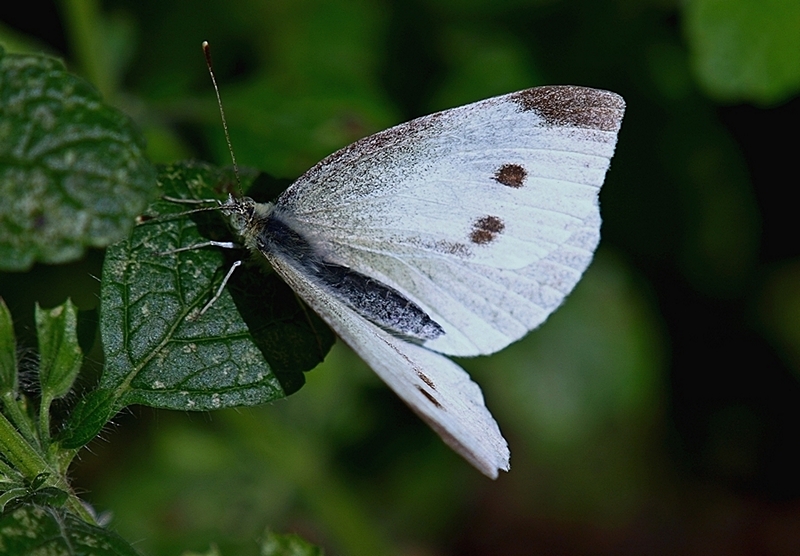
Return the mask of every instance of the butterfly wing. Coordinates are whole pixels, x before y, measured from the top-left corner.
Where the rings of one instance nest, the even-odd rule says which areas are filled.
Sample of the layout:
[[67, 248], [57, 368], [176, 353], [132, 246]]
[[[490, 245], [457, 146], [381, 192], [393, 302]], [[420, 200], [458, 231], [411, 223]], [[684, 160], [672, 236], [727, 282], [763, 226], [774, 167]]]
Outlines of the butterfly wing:
[[541, 87], [510, 94], [426, 116], [367, 137], [327, 157], [296, 181], [278, 200], [275, 214], [304, 236], [324, 258], [382, 281], [413, 300], [444, 328], [445, 334], [424, 344], [428, 348], [451, 355], [488, 354], [503, 348], [540, 324], [570, 292], [589, 263], [599, 240], [600, 220], [597, 196], [613, 153], [624, 110], [624, 100], [614, 93], [578, 87]]
[[480, 388], [461, 367], [442, 355], [392, 336], [362, 317], [305, 276], [292, 261], [276, 253], [264, 253], [275, 270], [292, 288], [395, 392], [406, 403], [439, 434], [447, 444], [487, 476], [496, 478], [499, 470], [509, 470], [509, 450], [496, 422], [486, 407]]

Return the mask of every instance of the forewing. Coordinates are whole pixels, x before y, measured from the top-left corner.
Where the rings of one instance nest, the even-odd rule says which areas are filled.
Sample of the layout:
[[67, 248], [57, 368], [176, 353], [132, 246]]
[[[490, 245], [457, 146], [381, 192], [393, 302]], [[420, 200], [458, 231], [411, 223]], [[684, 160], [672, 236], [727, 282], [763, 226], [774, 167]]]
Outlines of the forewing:
[[443, 336], [424, 344], [432, 349], [453, 355], [474, 355], [495, 352], [539, 325], [562, 302], [588, 265], [599, 240], [600, 220], [597, 196], [613, 153], [624, 110], [624, 100], [614, 93], [578, 87], [540, 87], [498, 97], [424, 117], [365, 138], [326, 158], [292, 185], [278, 200], [276, 214], [305, 236], [325, 258], [381, 280], [414, 300], [446, 331]]
[[438, 433], [447, 444], [487, 476], [496, 478], [499, 470], [509, 470], [509, 450], [496, 422], [486, 407], [480, 388], [463, 369], [444, 356], [392, 336], [365, 319], [300, 273], [294, 265], [278, 255], [266, 253], [267, 257], [275, 270], [292, 288], [379, 376], [407, 404]]

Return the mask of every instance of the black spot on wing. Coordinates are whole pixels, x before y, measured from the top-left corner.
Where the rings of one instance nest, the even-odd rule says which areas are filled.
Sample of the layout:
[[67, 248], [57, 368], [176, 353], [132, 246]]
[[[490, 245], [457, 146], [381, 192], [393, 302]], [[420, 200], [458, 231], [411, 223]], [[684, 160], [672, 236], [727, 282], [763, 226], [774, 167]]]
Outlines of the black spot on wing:
[[421, 394], [422, 394], [436, 407], [441, 409], [442, 405], [428, 392], [421, 387], [417, 386], [417, 388]]
[[509, 187], [516, 188], [522, 187], [527, 176], [527, 171], [522, 166], [515, 164], [504, 164], [495, 173], [494, 178], [497, 182]]
[[619, 129], [625, 106], [624, 100], [618, 95], [608, 91], [572, 86], [549, 86], [525, 90], [509, 95], [510, 99], [518, 104], [523, 111], [534, 111], [542, 117], [547, 125], [584, 128], [615, 132]]
[[494, 240], [498, 234], [504, 230], [505, 225], [501, 219], [495, 216], [486, 216], [476, 220], [473, 225], [473, 229], [470, 235], [470, 240], [476, 244], [485, 244]]
[[435, 384], [434, 383], [429, 377], [419, 370], [415, 369], [417, 374], [421, 380], [427, 384], [431, 389], [436, 390]]

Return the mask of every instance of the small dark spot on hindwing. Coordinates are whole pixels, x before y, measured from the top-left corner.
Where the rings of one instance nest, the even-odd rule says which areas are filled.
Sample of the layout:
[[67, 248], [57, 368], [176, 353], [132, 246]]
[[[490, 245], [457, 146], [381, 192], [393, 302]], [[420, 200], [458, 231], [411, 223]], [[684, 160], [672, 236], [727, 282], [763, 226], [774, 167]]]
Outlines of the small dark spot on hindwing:
[[469, 239], [476, 244], [485, 244], [494, 240], [498, 234], [504, 230], [505, 225], [501, 219], [495, 216], [485, 216], [477, 220], [473, 225], [473, 229]]
[[436, 407], [441, 409], [442, 405], [428, 392], [421, 387], [417, 386], [417, 388], [421, 394], [422, 394]]
[[527, 176], [527, 171], [522, 166], [515, 164], [503, 164], [496, 172], [494, 176], [495, 180], [505, 186], [516, 188], [522, 187]]

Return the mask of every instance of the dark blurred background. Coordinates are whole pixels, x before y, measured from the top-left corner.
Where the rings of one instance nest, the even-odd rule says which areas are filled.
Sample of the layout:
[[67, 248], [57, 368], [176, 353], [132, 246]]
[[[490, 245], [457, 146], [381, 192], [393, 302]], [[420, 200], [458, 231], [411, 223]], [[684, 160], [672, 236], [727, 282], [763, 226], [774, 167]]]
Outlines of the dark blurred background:
[[[131, 115], [148, 137], [150, 158], [159, 163], [194, 157], [226, 165], [229, 160], [199, 43], [210, 40], [238, 161], [281, 177], [295, 177], [328, 153], [366, 134], [432, 111], [539, 84], [574, 84], [614, 90], [626, 99], [628, 108], [602, 196], [603, 238], [594, 263], [563, 307], [540, 329], [494, 357], [461, 361], [483, 387], [488, 404], [512, 446], [512, 471], [491, 483], [450, 451], [351, 353], [338, 344], [298, 394], [268, 407], [196, 415], [134, 408], [85, 451], [72, 469], [76, 485], [100, 512], [111, 512], [111, 526], [146, 554], [172, 554], [218, 546], [223, 555], [258, 553], [255, 540], [266, 528], [298, 532], [335, 555], [631, 554], [776, 555], [800, 554], [800, 235], [791, 192], [799, 187], [796, 169], [800, 71], [800, 3], [795, 0], [302, 0], [154, 1], [33, 0], [0, 4], [0, 42], [8, 51], [52, 53], [97, 86], [109, 102]], [[52, 307], [70, 295], [83, 309], [96, 307], [102, 252], [94, 252], [77, 264], [37, 267], [25, 274], [0, 274], [0, 292], [13, 312], [21, 342], [33, 342], [33, 302]]]

